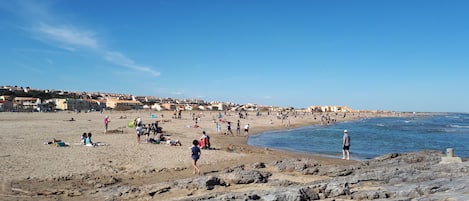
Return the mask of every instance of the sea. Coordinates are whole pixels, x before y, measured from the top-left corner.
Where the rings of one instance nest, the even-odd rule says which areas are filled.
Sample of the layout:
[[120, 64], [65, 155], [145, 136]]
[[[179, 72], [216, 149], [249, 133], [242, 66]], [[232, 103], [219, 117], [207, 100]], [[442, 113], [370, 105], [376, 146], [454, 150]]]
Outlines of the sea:
[[259, 147], [264, 147], [295, 152], [322, 155], [330, 157], [342, 157], [342, 143], [343, 131], [347, 129], [351, 140], [351, 144], [350, 149], [351, 159], [358, 160], [365, 160], [390, 153], [399, 153], [412, 152], [424, 150], [437, 150], [445, 153], [448, 148], [453, 148], [455, 156], [465, 158], [469, 158], [469, 114], [465, 113], [446, 113], [442, 114], [438, 113], [433, 115], [416, 115], [409, 117], [366, 118], [347, 122], [343, 122], [329, 125], [315, 125], [292, 129], [272, 131], [250, 136], [247, 144]]

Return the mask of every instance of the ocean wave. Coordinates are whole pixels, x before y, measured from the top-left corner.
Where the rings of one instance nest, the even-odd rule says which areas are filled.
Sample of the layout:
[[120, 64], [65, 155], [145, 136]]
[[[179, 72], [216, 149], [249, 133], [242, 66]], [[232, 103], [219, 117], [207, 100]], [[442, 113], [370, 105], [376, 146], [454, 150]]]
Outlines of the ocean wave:
[[375, 125], [379, 127], [384, 127], [384, 124], [379, 123], [377, 124]]
[[469, 125], [464, 125], [450, 124], [449, 127], [456, 128], [465, 128], [469, 129]]

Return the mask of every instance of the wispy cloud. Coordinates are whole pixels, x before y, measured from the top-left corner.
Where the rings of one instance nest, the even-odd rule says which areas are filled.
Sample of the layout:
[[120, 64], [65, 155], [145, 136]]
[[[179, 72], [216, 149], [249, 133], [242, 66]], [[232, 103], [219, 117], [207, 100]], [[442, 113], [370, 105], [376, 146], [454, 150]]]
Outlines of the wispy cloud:
[[[160, 72], [156, 71], [152, 66], [140, 64], [127, 56], [123, 52], [114, 50], [102, 45], [98, 37], [98, 33], [92, 30], [86, 29], [66, 21], [63, 17], [55, 16], [49, 6], [38, 3], [34, 1], [23, 1], [20, 3], [0, 7], [11, 12], [19, 10], [20, 12], [14, 12], [14, 13], [22, 16], [32, 24], [30, 28], [24, 29], [31, 32], [33, 38], [65, 50], [72, 51], [82, 50], [96, 55], [113, 64], [150, 75], [155, 76], [160, 76]], [[59, 23], [53, 19], [61, 19]]]
[[136, 64], [134, 61], [123, 54], [119, 52], [113, 51], [108, 51], [106, 52], [105, 53], [105, 59], [115, 64], [127, 67], [133, 70], [139, 71], [141, 72], [148, 73], [154, 76], [158, 76], [161, 74], [151, 69], [152, 68], [147, 66]]
[[87, 30], [81, 30], [77, 28], [73, 27], [66, 27], [54, 26], [44, 23], [40, 23], [38, 27], [32, 30], [34, 30], [41, 35], [39, 36], [48, 40], [56, 42], [63, 46], [69, 46], [81, 48], [88, 48], [98, 50], [99, 48], [98, 42], [95, 37], [95, 33]]

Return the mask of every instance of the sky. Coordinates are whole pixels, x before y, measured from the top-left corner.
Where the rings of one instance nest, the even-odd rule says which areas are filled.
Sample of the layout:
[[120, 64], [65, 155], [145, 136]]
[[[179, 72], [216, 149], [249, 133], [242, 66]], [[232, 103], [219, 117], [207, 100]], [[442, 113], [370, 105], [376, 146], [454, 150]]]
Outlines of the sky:
[[399, 0], [366, 1], [302, 0], [160, 0], [119, 1], [109, 0], [43, 0], [0, 0], [0, 84], [45, 89], [94, 92], [107, 92], [162, 97], [201, 99], [208, 101], [227, 101], [242, 104], [249, 103], [300, 108], [316, 105], [340, 105], [362, 110], [386, 110], [414, 112], [469, 112], [469, 1]]

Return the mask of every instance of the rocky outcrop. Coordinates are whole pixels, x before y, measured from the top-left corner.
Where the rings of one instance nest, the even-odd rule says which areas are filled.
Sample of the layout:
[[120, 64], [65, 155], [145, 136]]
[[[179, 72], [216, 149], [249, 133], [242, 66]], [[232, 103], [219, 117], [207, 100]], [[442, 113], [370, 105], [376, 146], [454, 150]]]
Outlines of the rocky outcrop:
[[[459, 200], [466, 200], [469, 193], [469, 161], [448, 164], [440, 163], [443, 153], [432, 151], [424, 151], [413, 153], [397, 153], [389, 154], [348, 166], [332, 166], [322, 165], [313, 160], [307, 159], [293, 159], [275, 162], [268, 164], [260, 162], [250, 165], [233, 167], [201, 176], [144, 186], [133, 186], [123, 183], [120, 178], [112, 177], [95, 178], [84, 175], [80, 177], [96, 190], [93, 195], [110, 200], [147, 200], [152, 198], [156, 200], [163, 200], [167, 199], [187, 201], [192, 200], [206, 201], [225, 200], [297, 201], [318, 200]], [[66, 197], [79, 196], [84, 192], [60, 190], [36, 193], [19, 189], [11, 189], [13, 191], [27, 195], [45, 196], [52, 195], [58, 195]], [[288, 180], [292, 177], [302, 177], [317, 178], [308, 182], [294, 179]], [[54, 178], [64, 182], [73, 180], [73, 177]], [[278, 177], [278, 175], [286, 175], [289, 177]], [[180, 198], [173, 198], [176, 194]]]
[[299, 184], [294, 182], [268, 181], [270, 174], [266, 172], [260, 172], [256, 170], [249, 170], [239, 169], [230, 173], [223, 173], [217, 176], [223, 185], [245, 184], [257, 182], [269, 186], [268, 190], [256, 190], [241, 192], [219, 192], [180, 200], [251, 200], [300, 201], [326, 199], [381, 200], [409, 200], [413, 199], [424, 200], [436, 200], [450, 199], [455, 200], [465, 200], [469, 192], [469, 162], [450, 164], [438, 164], [443, 154], [433, 151], [420, 152], [403, 154], [397, 153], [381, 156], [354, 166], [340, 167], [327, 167], [306, 159], [294, 159], [283, 161], [278, 161], [271, 164], [277, 170], [283, 172], [294, 172], [303, 173], [307, 170], [314, 169], [313, 174], [327, 176], [329, 178], [304, 184]]

